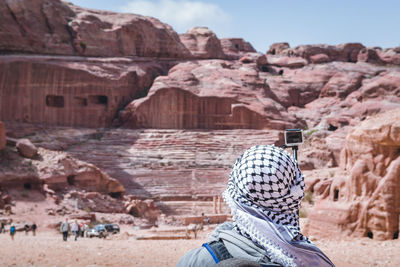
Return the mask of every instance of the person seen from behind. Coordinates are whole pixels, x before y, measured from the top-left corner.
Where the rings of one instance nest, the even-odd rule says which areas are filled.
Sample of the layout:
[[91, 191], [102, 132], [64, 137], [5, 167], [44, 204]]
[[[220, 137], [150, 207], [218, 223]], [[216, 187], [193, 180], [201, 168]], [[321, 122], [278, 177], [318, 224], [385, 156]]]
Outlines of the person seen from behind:
[[33, 235], [34, 237], [36, 234], [36, 232], [37, 226], [35, 222], [31, 225], [31, 227]]
[[77, 220], [76, 220], [72, 223], [71, 227], [71, 231], [73, 232], [75, 239], [75, 241], [77, 241], [79, 230], [79, 223], [78, 225]]
[[[238, 266], [334, 266], [330, 259], [307, 238], [301, 233], [299, 225], [299, 212], [301, 201], [304, 196], [304, 178], [297, 163], [287, 151], [273, 145], [254, 146], [247, 150], [237, 159], [232, 168], [226, 190], [223, 194], [224, 199], [230, 208], [233, 216], [233, 222], [226, 222], [218, 226], [203, 246], [192, 250], [185, 254], [178, 263], [176, 267], [187, 267], [214, 266], [236, 261]], [[248, 262], [241, 265], [240, 260]], [[255, 264], [249, 265], [249, 261]]]
[[14, 240], [14, 236], [16, 232], [16, 228], [13, 222], [10, 227], [10, 235], [12, 240]]
[[24, 227], [25, 234], [28, 235], [28, 234], [30, 227], [28, 224], [25, 224]]
[[63, 240], [66, 241], [67, 241], [69, 228], [68, 218], [66, 218], [60, 225], [60, 232], [61, 232], [63, 236]]

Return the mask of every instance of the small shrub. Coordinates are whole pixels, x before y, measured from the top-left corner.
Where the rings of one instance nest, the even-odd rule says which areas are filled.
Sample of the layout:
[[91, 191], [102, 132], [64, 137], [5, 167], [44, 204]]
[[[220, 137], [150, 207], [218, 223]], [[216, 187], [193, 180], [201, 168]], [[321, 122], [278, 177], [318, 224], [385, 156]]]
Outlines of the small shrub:
[[83, 50], [84, 53], [87, 47], [86, 43], [82, 42], [80, 42], [80, 45]]
[[305, 136], [308, 137], [312, 135], [314, 133], [318, 131], [318, 129], [312, 129], [310, 130], [305, 132]]
[[307, 218], [308, 214], [307, 214], [306, 210], [305, 210], [301, 208], [300, 207], [299, 213], [299, 217], [302, 218]]
[[303, 201], [305, 201], [309, 203], [310, 204], [314, 204], [313, 195], [314, 194], [310, 191], [308, 191], [307, 193], [306, 191], [305, 197], [304, 195]]

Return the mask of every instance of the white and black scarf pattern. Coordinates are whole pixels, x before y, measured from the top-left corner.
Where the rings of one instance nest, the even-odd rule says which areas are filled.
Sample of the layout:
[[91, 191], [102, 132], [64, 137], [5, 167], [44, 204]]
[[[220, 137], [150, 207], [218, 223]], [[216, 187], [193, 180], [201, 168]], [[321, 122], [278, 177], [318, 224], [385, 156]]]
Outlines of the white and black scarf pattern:
[[[246, 150], [243, 155], [239, 157], [233, 166], [226, 190], [223, 195], [225, 200], [232, 210], [234, 224], [237, 231], [265, 248], [271, 259], [285, 266], [296, 266], [296, 255], [292, 255], [290, 243], [298, 241], [310, 242], [300, 233], [298, 213], [301, 201], [304, 195], [304, 178], [295, 160], [283, 149], [270, 145], [259, 145]], [[278, 231], [279, 238], [273, 237]]]

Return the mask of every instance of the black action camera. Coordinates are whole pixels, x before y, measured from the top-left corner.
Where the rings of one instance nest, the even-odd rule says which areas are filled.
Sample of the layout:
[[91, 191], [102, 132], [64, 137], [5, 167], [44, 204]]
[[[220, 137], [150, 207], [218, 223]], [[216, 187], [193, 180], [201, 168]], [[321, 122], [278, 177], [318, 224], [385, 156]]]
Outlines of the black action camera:
[[301, 129], [286, 129], [284, 133], [285, 140], [285, 144], [287, 147], [291, 147], [301, 145], [303, 142], [303, 133]]

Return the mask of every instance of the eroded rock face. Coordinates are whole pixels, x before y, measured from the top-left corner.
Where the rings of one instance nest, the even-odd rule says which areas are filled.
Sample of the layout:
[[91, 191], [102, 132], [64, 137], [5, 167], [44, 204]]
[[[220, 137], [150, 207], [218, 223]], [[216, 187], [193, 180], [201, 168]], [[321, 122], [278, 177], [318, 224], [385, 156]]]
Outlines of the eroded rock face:
[[213, 58], [217, 59], [225, 57], [224, 53], [222, 49], [220, 41], [214, 33], [206, 27], [196, 27], [187, 31], [187, 33], [179, 35], [181, 41], [187, 48], [192, 54], [195, 58], [199, 58], [204, 59], [209, 58]]
[[394, 109], [369, 118], [350, 131], [346, 139], [345, 146], [342, 152], [341, 163], [342, 167], [349, 171], [349, 177], [344, 176], [334, 179], [330, 185], [329, 194], [325, 196], [323, 201], [319, 202], [310, 218], [310, 231], [319, 231], [314, 229], [320, 229], [325, 226], [330, 228], [334, 225], [353, 234], [378, 239], [392, 239], [397, 237], [399, 229], [400, 161], [400, 109]]
[[0, 57], [0, 119], [11, 121], [17, 121], [55, 125], [83, 126], [96, 127], [106, 127], [111, 125], [117, 111], [134, 98], [145, 94], [151, 85], [155, 77], [165, 72], [168, 68], [165, 64], [147, 60], [137, 62], [127, 58], [85, 58], [50, 56], [16, 56], [10, 55]]
[[240, 58], [243, 54], [248, 53], [253, 53], [257, 52], [250, 43], [241, 38], [221, 38], [220, 41], [223, 51], [227, 58], [234, 59]]
[[269, 97], [273, 94], [264, 79], [260, 77], [256, 63], [250, 64], [241, 62], [237, 63], [220, 60], [191, 62], [178, 64], [170, 70], [168, 76], [160, 77], [156, 79], [147, 97], [133, 102], [126, 108], [122, 117], [125, 126], [137, 128], [169, 128], [190, 129], [194, 128], [207, 129], [227, 129], [250, 128], [256, 129], [267, 128], [281, 129], [301, 123], [287, 115], [283, 107], [278, 103]]
[[76, 187], [82, 189], [110, 194], [114, 196], [119, 196], [124, 194], [125, 188], [116, 180], [93, 165], [76, 159], [62, 152], [51, 151], [42, 148], [38, 148], [38, 155], [32, 159], [24, 159], [15, 152], [11, 150], [5, 151], [5, 157], [0, 162], [0, 186], [7, 188], [14, 188], [37, 189], [47, 193]]
[[0, 123], [0, 150], [2, 150], [6, 145], [6, 132], [4, 123], [1, 120]]
[[20, 1], [12, 1], [0, 0], [0, 11], [2, 15], [0, 19], [0, 50], [9, 52], [69, 55], [102, 56], [138, 56], [161, 57], [174, 57], [184, 58], [190, 56], [190, 52], [184, 47], [175, 31], [169, 26], [154, 18], [131, 14], [125, 14], [81, 8], [66, 2], [56, 0], [52, 1], [44, 0]]
[[303, 58], [312, 63], [323, 63], [332, 61], [353, 62], [357, 62], [357, 57], [360, 51], [365, 48], [362, 44], [358, 43], [350, 43], [342, 44], [335, 46], [327, 45], [323, 44], [317, 45], [301, 45], [294, 48], [290, 48], [287, 43], [280, 43], [276, 44], [273, 44], [267, 54], [275, 55], [279, 55], [299, 57]]

